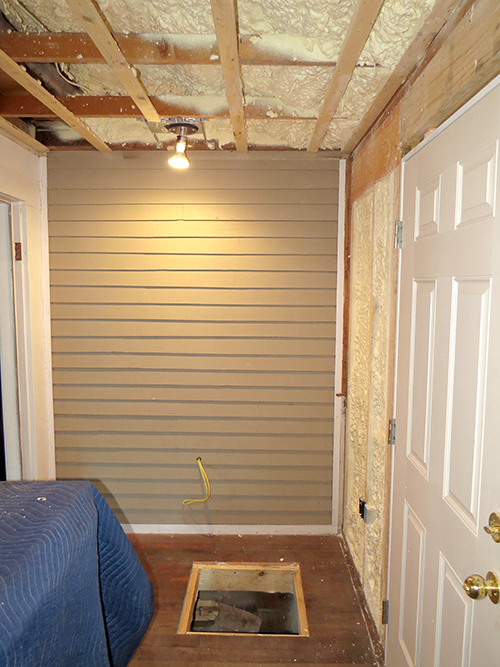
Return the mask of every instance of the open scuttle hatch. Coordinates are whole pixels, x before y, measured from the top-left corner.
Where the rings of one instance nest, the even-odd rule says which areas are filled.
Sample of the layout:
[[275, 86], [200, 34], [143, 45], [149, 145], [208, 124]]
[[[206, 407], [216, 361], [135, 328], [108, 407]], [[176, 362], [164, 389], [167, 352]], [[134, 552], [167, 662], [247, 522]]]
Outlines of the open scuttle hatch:
[[195, 633], [281, 635], [309, 636], [299, 564], [289, 564], [193, 563], [178, 630], [179, 635]]

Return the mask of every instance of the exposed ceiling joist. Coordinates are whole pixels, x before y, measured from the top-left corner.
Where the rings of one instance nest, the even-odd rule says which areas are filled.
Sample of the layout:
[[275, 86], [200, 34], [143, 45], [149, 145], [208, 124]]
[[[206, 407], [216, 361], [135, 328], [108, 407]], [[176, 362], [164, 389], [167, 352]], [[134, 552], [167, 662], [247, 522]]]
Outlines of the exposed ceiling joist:
[[381, 91], [376, 98], [368, 111], [355, 131], [348, 140], [344, 148], [347, 153], [351, 153], [378, 117], [406, 79], [437, 34], [441, 31], [455, 10], [457, 10], [457, 18], [461, 18], [461, 14], [466, 12], [467, 3], [458, 8], [456, 0], [436, 0], [434, 7], [415, 38], [405, 53]]
[[[82, 117], [117, 118], [137, 118], [140, 114], [132, 98], [127, 96], [69, 96], [58, 98], [61, 103], [77, 116]], [[0, 117], [9, 118], [51, 118], [57, 115], [41, 102], [28, 95], [2, 95], [0, 99]], [[178, 102], [169, 102], [159, 98], [152, 98], [159, 113], [162, 118], [169, 118], [182, 116], [192, 118], [230, 118], [229, 108], [225, 102], [217, 109], [213, 108], [210, 113], [203, 113], [199, 110], [203, 108], [203, 98], [199, 99], [196, 106], [187, 99], [180, 98]], [[267, 120], [271, 118], [276, 119], [299, 120], [311, 120], [313, 116], [298, 116], [295, 111], [289, 110], [281, 104], [271, 99], [264, 98], [246, 103], [245, 118]]]
[[359, 0], [349, 26], [337, 64], [335, 68], [325, 96], [319, 116], [317, 120], [307, 149], [309, 153], [317, 152], [326, 134], [343, 95], [349, 83], [358, 60], [375, 22], [385, 0]]
[[49, 152], [49, 148], [48, 148], [14, 124], [0, 117], [0, 132], [8, 135], [8, 136], [29, 149], [39, 155]]
[[[113, 34], [126, 62], [136, 65], [175, 65], [180, 64], [203, 65], [220, 65], [219, 56], [216, 37], [204, 35], [185, 35], [172, 37], [166, 34]], [[0, 34], [0, 47], [16, 62], [33, 63], [102, 64], [106, 62], [102, 54], [88, 35], [84, 33], [43, 33], [39, 34], [14, 32]], [[239, 37], [239, 65], [273, 65], [301, 67], [322, 66], [331, 67], [335, 66], [335, 62], [325, 59], [305, 58], [303, 52], [296, 51], [291, 47], [290, 52], [277, 57], [273, 45], [279, 46], [279, 36], [268, 36], [247, 35]]]
[[0, 69], [1, 69], [47, 107], [53, 111], [57, 116], [71, 127], [79, 134], [101, 152], [111, 152], [110, 147], [104, 142], [77, 117], [56, 98], [50, 93], [37, 81], [30, 76], [23, 67], [14, 62], [7, 54], [0, 50]]
[[133, 69], [128, 63], [114, 38], [103, 19], [93, 0], [66, 0], [68, 4], [89, 35], [128, 93], [132, 98], [146, 119], [151, 122], [158, 122], [161, 118], [152, 103], [145, 88], [136, 75]]
[[226, 93], [230, 112], [231, 122], [236, 147], [238, 152], [246, 152], [248, 148], [245, 128], [243, 92], [239, 61], [236, 19], [233, 0], [211, 0], [212, 11], [216, 32], [222, 70], [225, 82]]

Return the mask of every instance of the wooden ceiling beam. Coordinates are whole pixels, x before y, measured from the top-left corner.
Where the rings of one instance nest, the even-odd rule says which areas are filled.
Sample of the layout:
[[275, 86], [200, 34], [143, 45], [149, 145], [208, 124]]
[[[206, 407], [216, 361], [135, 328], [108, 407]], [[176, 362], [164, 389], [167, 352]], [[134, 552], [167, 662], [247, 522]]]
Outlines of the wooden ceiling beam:
[[130, 66], [106, 24], [93, 0], [66, 0], [75, 15], [85, 28], [88, 34], [99, 50], [110, 67], [142, 113], [148, 121], [158, 122], [160, 117], [149, 97], [146, 89], [137, 76], [135, 70]]
[[39, 156], [49, 152], [49, 148], [45, 146], [23, 130], [7, 120], [0, 118], [0, 134], [6, 135], [17, 143], [22, 145]]
[[[70, 96], [57, 98], [63, 105], [78, 117], [123, 118], [138, 118], [140, 114], [132, 98], [127, 96]], [[28, 95], [2, 95], [0, 99], [0, 117], [9, 118], [52, 118], [57, 116], [54, 111], [47, 108], [43, 103]], [[153, 97], [154, 104], [162, 118], [185, 117], [215, 119], [222, 118], [230, 118], [230, 113], [227, 104], [209, 113], [203, 113], [199, 110], [203, 107], [202, 98], [196, 106], [190, 106], [189, 101], [182, 103], [182, 99], [177, 103], [167, 101]], [[245, 117], [251, 119], [260, 119], [315, 120], [310, 116], [302, 116], [298, 115], [279, 104], [274, 104], [263, 97], [262, 101], [256, 100], [248, 102], [245, 107]]]
[[[136, 65], [170, 65], [179, 64], [220, 65], [216, 37], [202, 35], [194, 35], [178, 36], [174, 39], [168, 34], [149, 35], [135, 34], [113, 34], [114, 38], [127, 62]], [[14, 61], [22, 63], [42, 62], [76, 64], [102, 64], [106, 62], [102, 54], [88, 35], [84, 33], [5, 33], [0, 33], [0, 46]], [[277, 58], [265, 40], [257, 40], [257, 35], [247, 35], [239, 37], [239, 65], [269, 65], [303, 67], [317, 66], [330, 67], [335, 66], [335, 62], [327, 60], [307, 59], [301, 54], [294, 55], [293, 48], [286, 54]]]
[[324, 99], [319, 116], [316, 123], [307, 149], [309, 153], [317, 152], [327, 132], [341, 99], [344, 94], [365, 44], [385, 0], [359, 0], [350, 23], [337, 64], [335, 68]]
[[235, 144], [238, 152], [247, 152], [248, 148], [245, 127], [243, 90], [239, 62], [237, 28], [234, 4], [233, 0], [211, 0], [212, 12], [215, 26], [220, 59], [225, 84], [226, 92]]
[[18, 83], [62, 120], [75, 130], [79, 134], [101, 152], [111, 152], [109, 146], [103, 141], [75, 115], [50, 93], [37, 81], [31, 77], [23, 67], [16, 63], [4, 52], [0, 50], [0, 68], [9, 76]]

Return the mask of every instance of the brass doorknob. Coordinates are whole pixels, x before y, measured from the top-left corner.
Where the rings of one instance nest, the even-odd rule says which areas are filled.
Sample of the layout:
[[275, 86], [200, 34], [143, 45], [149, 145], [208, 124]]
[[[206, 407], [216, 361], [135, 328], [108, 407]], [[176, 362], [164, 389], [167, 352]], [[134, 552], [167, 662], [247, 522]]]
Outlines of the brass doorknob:
[[494, 573], [488, 572], [485, 580], [481, 575], [474, 574], [466, 578], [465, 582], [463, 584], [463, 588], [469, 597], [474, 600], [481, 600], [488, 596], [493, 604], [497, 604], [500, 600], [500, 582]]
[[491, 536], [495, 542], [500, 543], [500, 515], [497, 513], [491, 513], [489, 519], [489, 525], [484, 527], [485, 532], [491, 535]]

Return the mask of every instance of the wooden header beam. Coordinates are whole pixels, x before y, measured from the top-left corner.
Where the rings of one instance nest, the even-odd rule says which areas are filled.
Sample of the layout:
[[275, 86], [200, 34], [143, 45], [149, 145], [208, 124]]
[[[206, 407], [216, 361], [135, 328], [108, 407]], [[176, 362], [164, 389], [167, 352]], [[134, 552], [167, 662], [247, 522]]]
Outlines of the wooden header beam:
[[383, 4], [385, 0], [359, 0], [350, 23], [340, 56], [328, 87], [323, 104], [307, 149], [309, 153], [317, 152], [326, 134], [343, 95], [351, 79], [354, 69]]
[[82, 24], [104, 58], [144, 116], [148, 121], [157, 122], [161, 119], [152, 103], [144, 86], [128, 63], [94, 3], [93, 0], [66, 0], [68, 4], [77, 18]]
[[79, 134], [101, 152], [111, 152], [111, 148], [104, 142], [77, 117], [70, 111], [56, 98], [50, 93], [37, 81], [30, 76], [26, 70], [12, 60], [7, 54], [0, 50], [0, 68], [9, 76], [23, 87], [57, 116], [71, 127]]
[[216, 32], [221, 65], [224, 78], [227, 98], [236, 148], [238, 152], [247, 152], [248, 148], [245, 128], [243, 91], [240, 70], [238, 48], [238, 41], [236, 29], [236, 18], [233, 0], [211, 0], [212, 11]]
[[[172, 65], [177, 64], [220, 65], [217, 41], [215, 37], [203, 35], [179, 35], [174, 38], [168, 34], [149, 35], [137, 34], [113, 34], [115, 39], [126, 61], [131, 64]], [[84, 33], [12, 33], [2, 32], [0, 36], [0, 47], [15, 61], [21, 63], [32, 63], [105, 64], [106, 60], [89, 36]], [[266, 40], [256, 40], [254, 35], [247, 35], [239, 37], [239, 65], [275, 65], [301, 67], [312, 66], [335, 67], [335, 62], [327, 60], [305, 59], [301, 52], [294, 56], [293, 46], [288, 54], [282, 55], [277, 59], [270, 42], [279, 44], [279, 37], [266, 36]]]

